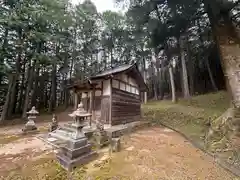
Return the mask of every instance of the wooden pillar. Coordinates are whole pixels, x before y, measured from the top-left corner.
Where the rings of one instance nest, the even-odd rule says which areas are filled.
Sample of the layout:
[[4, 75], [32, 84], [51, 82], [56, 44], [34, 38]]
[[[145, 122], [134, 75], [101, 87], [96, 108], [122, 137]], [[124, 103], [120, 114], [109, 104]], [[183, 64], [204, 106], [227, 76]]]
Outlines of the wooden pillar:
[[[110, 102], [109, 115], [109, 125], [112, 126], [112, 77], [110, 80]], [[125, 86], [126, 88], [126, 83]]]
[[86, 109], [88, 113], [89, 111], [89, 103], [88, 105], [89, 92], [85, 92], [86, 94]]
[[[144, 103], [146, 104], [148, 99], [147, 98], [147, 91], [144, 91], [144, 96], [143, 94], [144, 98]], [[146, 80], [147, 78], [147, 73], [144, 69], [144, 83], [147, 84]], [[140, 95], [140, 92], [139, 93]]]
[[95, 111], [95, 87], [93, 87], [92, 96], [92, 119], [96, 120]]
[[[88, 112], [92, 114], [93, 116], [92, 112], [93, 108], [93, 93], [92, 95], [93, 91], [89, 91], [89, 104], [90, 102]], [[90, 116], [89, 123], [90, 127], [92, 124], [92, 116]]]
[[89, 104], [90, 102], [89, 107], [89, 111], [87, 112], [92, 113], [93, 102], [92, 101], [92, 91], [90, 91], [89, 96]]
[[77, 109], [78, 103], [78, 94], [75, 90], [74, 92], [74, 108]]
[[144, 102], [146, 105], [147, 101], [147, 92], [145, 90], [144, 95]]

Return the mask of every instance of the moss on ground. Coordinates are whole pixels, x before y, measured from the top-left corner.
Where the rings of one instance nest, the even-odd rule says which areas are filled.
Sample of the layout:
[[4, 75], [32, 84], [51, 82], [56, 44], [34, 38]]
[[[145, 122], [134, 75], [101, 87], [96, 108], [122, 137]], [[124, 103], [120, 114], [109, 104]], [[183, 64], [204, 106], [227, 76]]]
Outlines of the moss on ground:
[[0, 135], [0, 146], [3, 145], [13, 142], [22, 138], [24, 137], [20, 135]]
[[25, 163], [23, 167], [20, 167], [16, 169], [12, 170], [5, 175], [7, 176], [1, 177], [0, 175], [0, 179], [9, 180], [61, 180], [65, 179], [80, 180], [85, 180], [84, 175], [85, 175], [85, 171], [84, 167], [79, 168], [75, 169], [72, 173], [69, 173], [60, 166], [55, 159], [53, 155], [49, 155], [49, 156], [39, 159], [35, 161], [29, 161]]
[[21, 134], [0, 134], [0, 146], [10, 143], [11, 143], [20, 139], [30, 137], [34, 137], [34, 135], [38, 134], [40, 131], [40, 133], [44, 133], [48, 132], [48, 128], [46, 127], [41, 127], [37, 130], [39, 130], [39, 132], [29, 133], [30, 134], [26, 133], [25, 135]]

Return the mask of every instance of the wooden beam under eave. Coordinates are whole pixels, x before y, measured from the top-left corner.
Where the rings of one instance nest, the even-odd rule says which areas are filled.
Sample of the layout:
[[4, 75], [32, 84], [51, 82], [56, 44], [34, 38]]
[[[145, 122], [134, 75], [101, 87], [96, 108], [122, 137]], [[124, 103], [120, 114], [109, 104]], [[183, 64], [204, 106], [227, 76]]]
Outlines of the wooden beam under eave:
[[94, 87], [94, 88], [93, 87], [88, 89], [84, 88], [76, 88], [74, 89], [78, 92], [89, 92], [93, 90], [94, 89], [96, 92], [96, 90], [100, 90], [101, 92], [102, 88], [98, 88]]

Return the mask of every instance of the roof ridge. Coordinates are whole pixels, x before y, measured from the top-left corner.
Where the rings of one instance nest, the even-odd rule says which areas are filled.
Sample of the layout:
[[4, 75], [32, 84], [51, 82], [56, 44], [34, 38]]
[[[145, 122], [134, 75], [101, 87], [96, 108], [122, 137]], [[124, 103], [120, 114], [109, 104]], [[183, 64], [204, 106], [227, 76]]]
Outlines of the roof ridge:
[[92, 78], [95, 77], [99, 77], [109, 75], [114, 73], [118, 73], [126, 70], [132, 67], [134, 64], [122, 64], [122, 65], [114, 67], [109, 68], [95, 74], [96, 75], [91, 76]]

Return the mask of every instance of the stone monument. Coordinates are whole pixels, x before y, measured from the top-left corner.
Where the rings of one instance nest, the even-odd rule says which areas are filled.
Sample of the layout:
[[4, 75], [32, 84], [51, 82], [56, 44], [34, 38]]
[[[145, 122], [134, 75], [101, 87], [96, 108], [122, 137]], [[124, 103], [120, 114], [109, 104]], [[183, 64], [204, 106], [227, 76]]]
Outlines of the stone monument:
[[63, 168], [67, 170], [71, 170], [77, 166], [83, 164], [87, 163], [89, 161], [94, 157], [97, 155], [95, 151], [92, 151], [92, 146], [88, 141], [82, 129], [85, 125], [84, 123], [84, 119], [92, 115], [88, 113], [83, 109], [83, 106], [81, 102], [78, 106], [77, 110], [70, 114], [68, 115], [74, 119], [73, 123], [66, 124], [62, 127], [60, 127], [56, 130], [50, 133], [49, 134], [48, 141], [52, 141], [51, 142], [53, 145], [55, 140], [57, 142], [61, 141], [63, 142], [59, 149], [59, 151], [56, 156], [59, 162]]
[[120, 138], [112, 138], [110, 144], [110, 145], [112, 152], [119, 152], [121, 149], [121, 145]]
[[108, 144], [109, 142], [109, 138], [106, 131], [104, 129], [104, 125], [102, 123], [98, 122], [97, 121], [96, 128], [96, 129], [93, 135], [98, 147], [101, 148], [103, 146]]
[[23, 133], [36, 132], [37, 132], [37, 128], [35, 123], [34, 120], [39, 113], [36, 109], [34, 105], [28, 113], [27, 111], [28, 119], [28, 120], [23, 129], [22, 128]]
[[50, 123], [49, 130], [50, 132], [54, 131], [58, 128], [58, 124], [56, 115], [54, 113], [53, 115], [52, 122]]

